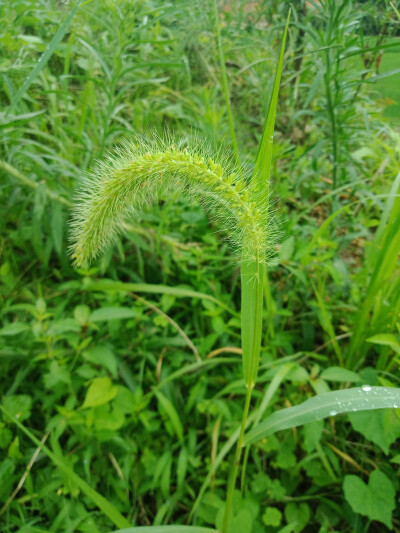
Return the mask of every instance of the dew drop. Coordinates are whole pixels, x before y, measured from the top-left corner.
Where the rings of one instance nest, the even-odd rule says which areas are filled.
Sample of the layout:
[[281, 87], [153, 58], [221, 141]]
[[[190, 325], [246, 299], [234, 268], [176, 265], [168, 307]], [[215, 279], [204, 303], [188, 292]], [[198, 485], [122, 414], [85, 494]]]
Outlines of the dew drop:
[[337, 411], [333, 410], [331, 410], [329, 414], [331, 415], [329, 416], [336, 416], [338, 414]]
[[361, 387], [364, 392], [368, 392], [372, 390], [372, 387], [370, 385], [364, 384], [366, 385], [362, 385], [362, 387]]

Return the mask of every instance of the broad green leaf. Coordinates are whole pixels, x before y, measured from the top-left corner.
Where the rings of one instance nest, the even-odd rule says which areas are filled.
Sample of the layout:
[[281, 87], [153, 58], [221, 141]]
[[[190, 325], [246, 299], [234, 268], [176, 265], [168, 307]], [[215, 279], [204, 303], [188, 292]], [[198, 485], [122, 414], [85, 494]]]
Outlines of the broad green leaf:
[[0, 422], [0, 449], [5, 449], [10, 443], [12, 439], [13, 435], [11, 431], [7, 428], [6, 428], [4, 423]]
[[52, 55], [67, 31], [79, 7], [83, 0], [77, 0], [76, 4], [71, 10], [68, 15], [58, 29], [34, 68], [22, 85], [15, 96], [9, 109], [7, 114], [11, 113], [15, 108], [19, 101], [46, 65]]
[[285, 508], [284, 513], [286, 521], [290, 524], [294, 524], [293, 532], [298, 533], [304, 530], [310, 518], [310, 508], [307, 503], [302, 503], [298, 504], [291, 502], [286, 505]]
[[348, 382], [355, 382], [360, 381], [360, 376], [355, 372], [345, 369], [341, 367], [329, 367], [322, 372], [320, 376], [323, 379], [327, 381]]
[[273, 507], [267, 507], [267, 508], [262, 517], [262, 519], [263, 523], [267, 526], [277, 527], [281, 524], [282, 518], [282, 514], [277, 508]]
[[28, 324], [16, 322], [9, 324], [0, 329], [0, 336], [11, 336], [18, 335], [22, 333], [30, 330], [31, 328]]
[[82, 491], [113, 523], [116, 527], [125, 528], [130, 526], [129, 522], [114, 506], [74, 472], [64, 461], [60, 455], [54, 453], [37, 439], [29, 430], [14, 417], [9, 412], [4, 406], [0, 404], [0, 409], [6, 417], [10, 419], [21, 431], [27, 435], [29, 439], [45, 453], [52, 461], [67, 477], [70, 481], [79, 487]]
[[62, 319], [51, 322], [50, 326], [47, 332], [50, 337], [56, 337], [64, 334], [70, 332], [74, 332], [78, 333], [81, 329], [80, 325], [76, 321], [75, 319], [69, 318]]
[[134, 310], [127, 307], [102, 307], [92, 312], [89, 318], [89, 322], [97, 322], [108, 321], [116, 319], [122, 319], [135, 318], [138, 316], [138, 312]]
[[304, 440], [303, 447], [305, 451], [309, 454], [314, 451], [318, 444], [321, 438], [324, 426], [323, 420], [318, 420], [304, 425]]
[[94, 379], [91, 383], [87, 391], [85, 399], [83, 404], [81, 408], [83, 409], [86, 408], [99, 406], [110, 402], [117, 394], [118, 390], [117, 386], [113, 385], [111, 380], [107, 377], [100, 377]]
[[362, 479], [357, 476], [351, 475], [345, 476], [343, 486], [344, 494], [346, 499], [353, 511], [367, 517], [371, 520], [375, 520], [384, 524], [390, 529], [392, 529], [392, 513], [396, 506], [395, 501], [395, 489], [392, 483], [383, 472], [379, 470], [375, 470], [370, 474], [368, 485], [364, 483]]
[[88, 306], [84, 305], [78, 305], [74, 310], [74, 317], [80, 326], [84, 326], [88, 324], [90, 313], [90, 309]]
[[114, 354], [111, 349], [104, 345], [100, 345], [89, 349], [83, 352], [83, 358], [88, 361], [93, 363], [104, 367], [110, 372], [113, 377], [117, 377], [117, 361]]
[[367, 342], [374, 343], [372, 344], [385, 345], [391, 347], [399, 356], [400, 354], [400, 343], [395, 335], [391, 334], [377, 334], [367, 339]]
[[29, 418], [31, 414], [32, 402], [32, 398], [27, 395], [11, 395], [4, 397], [3, 402], [4, 406], [11, 415], [20, 421], [23, 421]]
[[319, 420], [342, 413], [387, 408], [396, 408], [400, 406], [400, 389], [388, 387], [372, 387], [368, 385], [360, 387], [341, 390], [324, 393], [309, 399], [299, 405], [277, 411], [246, 434], [244, 440], [244, 444], [248, 445], [258, 441], [278, 431], [295, 427], [317, 420]]
[[367, 439], [375, 443], [388, 455], [390, 445], [400, 437], [400, 420], [397, 414], [397, 412], [392, 409], [390, 410], [367, 412], [349, 413], [349, 419], [354, 430], [362, 434]]

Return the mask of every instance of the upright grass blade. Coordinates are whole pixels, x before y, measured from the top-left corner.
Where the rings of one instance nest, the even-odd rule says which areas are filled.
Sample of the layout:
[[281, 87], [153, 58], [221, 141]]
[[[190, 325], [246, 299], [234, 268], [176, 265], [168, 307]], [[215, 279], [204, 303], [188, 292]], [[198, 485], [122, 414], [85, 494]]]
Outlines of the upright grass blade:
[[[23, 174], [17, 169], [3, 160], [0, 160], [0, 168], [12, 176], [21, 183], [26, 186], [32, 189], [37, 189], [41, 184], [37, 182], [32, 180], [28, 177]], [[52, 191], [46, 187], [45, 192], [46, 196], [50, 199], [58, 202], [63, 204], [68, 207], [72, 206], [71, 202], [58, 194]]]
[[366, 263], [367, 268], [373, 268], [372, 275], [363, 301], [355, 320], [355, 327], [347, 355], [347, 365], [351, 368], [356, 366], [364, 358], [366, 347], [365, 342], [366, 332], [368, 328], [369, 315], [373, 307], [377, 300], [379, 294], [388, 284], [398, 266], [398, 258], [400, 250], [400, 172], [394, 182], [390, 195], [389, 195], [386, 207], [383, 212], [381, 222], [378, 228], [372, 247], [372, 251], [369, 255]]
[[314, 421], [319, 420], [342, 413], [387, 408], [400, 408], [400, 388], [382, 387], [372, 387], [368, 385], [363, 385], [365, 386], [324, 393], [309, 399], [299, 405], [281, 410], [275, 412], [265, 420], [246, 434], [244, 438], [244, 443], [246, 446], [254, 443], [272, 434], [282, 430], [296, 427]]
[[[264, 258], [257, 254], [255, 258], [250, 260], [243, 259], [241, 266], [242, 296], [241, 305], [241, 326], [244, 378], [247, 390], [239, 436], [235, 452], [233, 464], [228, 483], [226, 502], [221, 533], [227, 533], [230, 524], [233, 498], [241, 457], [245, 429], [250, 406], [252, 390], [255, 384], [258, 370], [261, 344], [263, 296]], [[272, 156], [273, 136], [280, 83], [283, 66], [283, 58], [290, 16], [289, 10], [282, 41], [279, 59], [267, 116], [256, 160], [251, 182], [251, 194], [256, 204], [263, 210], [264, 216], [268, 218], [269, 184]]]
[[261, 343], [262, 323], [263, 295], [263, 278], [264, 272], [263, 265], [259, 262], [255, 261], [253, 262], [243, 262], [241, 266], [241, 277], [242, 281], [241, 296], [241, 334], [243, 355], [242, 355], [244, 379], [247, 387], [253, 389], [256, 380], [258, 369]]
[[129, 521], [104, 497], [92, 488], [67, 465], [61, 457], [51, 451], [48, 447], [43, 444], [20, 422], [16, 418], [10, 414], [6, 408], [0, 404], [0, 411], [24, 433], [25, 433], [32, 442], [42, 450], [61, 471], [65, 473], [68, 478], [79, 487], [79, 488], [89, 499], [93, 501], [97, 506], [113, 523], [116, 527], [123, 528], [129, 527], [130, 525]]
[[273, 149], [273, 138], [275, 126], [276, 114], [281, 77], [283, 68], [283, 59], [291, 11], [289, 10], [283, 35], [278, 63], [274, 81], [273, 89], [265, 124], [257, 155], [252, 180], [252, 184], [257, 195], [259, 201], [268, 207], [269, 195], [269, 189], [270, 173]]
[[75, 6], [73, 7], [64, 21], [60, 26], [32, 71], [21, 86], [7, 111], [7, 115], [11, 113], [31, 85], [46, 65], [52, 55], [67, 31], [79, 7], [83, 0], [77, 0]]
[[[247, 387], [253, 387], [257, 376], [261, 337], [261, 324], [263, 301], [263, 278], [264, 272], [263, 263], [264, 257], [258, 257], [253, 261], [243, 261], [241, 266], [242, 294], [241, 324], [242, 332], [243, 365], [245, 382]], [[283, 58], [290, 16], [289, 11], [283, 36], [278, 64], [273, 87], [268, 113], [259, 147], [251, 182], [253, 194], [258, 204], [262, 206], [265, 212], [265, 216], [268, 217], [269, 185], [272, 158], [273, 136], [275, 125], [279, 88], [283, 66]]]

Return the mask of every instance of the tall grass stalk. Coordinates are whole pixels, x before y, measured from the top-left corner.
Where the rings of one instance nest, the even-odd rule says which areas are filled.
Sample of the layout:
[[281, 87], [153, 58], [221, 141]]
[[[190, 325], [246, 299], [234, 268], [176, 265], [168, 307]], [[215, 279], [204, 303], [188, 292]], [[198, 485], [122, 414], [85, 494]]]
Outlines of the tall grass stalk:
[[[243, 260], [241, 266], [242, 292], [241, 319], [241, 327], [244, 377], [247, 390], [239, 437], [235, 452], [232, 471], [229, 478], [224, 516], [222, 528], [222, 533], [227, 533], [232, 512], [233, 496], [237, 478], [243, 445], [243, 440], [248, 416], [252, 393], [257, 377], [261, 345], [264, 277], [264, 255], [258, 255], [251, 261]], [[283, 66], [283, 59], [290, 16], [289, 12], [282, 40], [280, 54], [267, 116], [255, 164], [252, 180], [252, 184], [258, 195], [259, 201], [265, 209], [265, 217], [269, 215], [268, 211], [270, 179], [274, 130], [280, 83]], [[260, 254], [266, 254], [262, 250]]]
[[110, 155], [107, 162], [99, 164], [87, 180], [84, 188], [79, 194], [73, 220], [73, 237], [72, 254], [76, 265], [85, 264], [95, 257], [114, 240], [129, 213], [147, 203], [153, 203], [159, 198], [184, 190], [192, 197], [200, 197], [207, 202], [211, 211], [227, 230], [230, 239], [240, 253], [242, 286], [241, 321], [244, 378], [247, 389], [240, 430], [233, 461], [233, 466], [228, 483], [222, 533], [227, 533], [232, 511], [233, 495], [237, 479], [251, 399], [257, 376], [261, 345], [264, 267], [267, 256], [269, 229], [269, 185], [272, 157], [273, 136], [285, 45], [290, 16], [289, 12], [282, 40], [280, 55], [268, 112], [251, 180], [247, 185], [243, 178], [243, 171], [230, 165], [227, 159], [210, 157], [202, 146], [190, 147], [169, 139], [165, 142], [158, 138], [148, 141], [138, 140], [121, 148], [115, 155]]

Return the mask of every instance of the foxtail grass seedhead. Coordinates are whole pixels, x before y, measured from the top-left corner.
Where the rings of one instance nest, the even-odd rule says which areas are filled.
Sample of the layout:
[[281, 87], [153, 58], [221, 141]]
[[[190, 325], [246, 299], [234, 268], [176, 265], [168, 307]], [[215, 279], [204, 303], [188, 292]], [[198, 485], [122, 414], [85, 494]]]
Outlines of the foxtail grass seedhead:
[[229, 158], [218, 153], [211, 156], [211, 150], [197, 142], [191, 147], [182, 142], [155, 138], [148, 140], [137, 139], [124, 143], [102, 162], [98, 163], [85, 180], [83, 186], [78, 192], [72, 219], [72, 240], [71, 253], [75, 266], [86, 265], [115, 240], [127, 218], [145, 206], [176, 195], [184, 195], [193, 200], [202, 201], [227, 234], [229, 240], [242, 260], [256, 260], [264, 262], [272, 245], [268, 244], [270, 234], [267, 207], [260, 208], [256, 195], [245, 179], [243, 170], [235, 167]]

